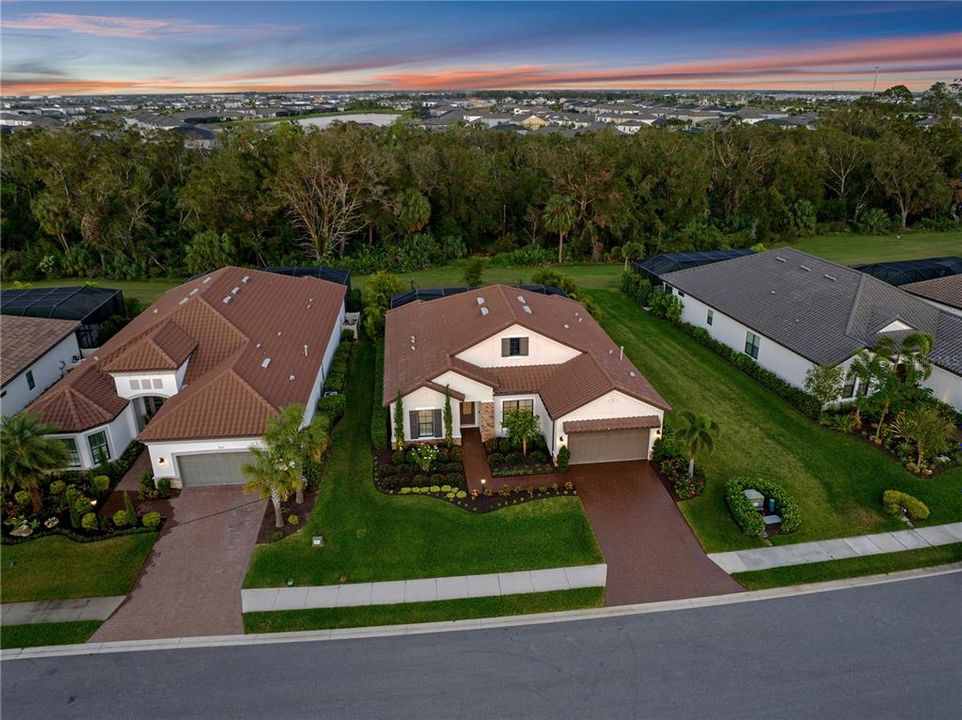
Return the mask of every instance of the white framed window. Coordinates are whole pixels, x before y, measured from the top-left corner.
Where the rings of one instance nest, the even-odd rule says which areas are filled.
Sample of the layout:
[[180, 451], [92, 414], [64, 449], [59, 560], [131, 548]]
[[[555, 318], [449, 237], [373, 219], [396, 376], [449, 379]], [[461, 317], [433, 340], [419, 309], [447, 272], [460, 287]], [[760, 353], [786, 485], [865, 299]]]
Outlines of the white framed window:
[[102, 430], [86, 436], [92, 457], [95, 463], [99, 464], [110, 460], [111, 458], [106, 430]]
[[754, 359], [758, 358], [760, 343], [760, 337], [756, 334], [750, 331], [747, 331], [744, 352]]
[[81, 462], [76, 440], [73, 438], [56, 438], [59, 442], [63, 443], [67, 451], [68, 458], [67, 467], [81, 467]]
[[155, 378], [152, 382], [153, 382], [153, 388], [156, 389], [162, 389], [163, 387], [163, 380], [159, 378]]
[[133, 390], [139, 390], [140, 388], [140, 380], [138, 379], [133, 378], [129, 380], [130, 388]]
[[516, 357], [527, 356], [529, 353], [529, 337], [512, 337], [510, 338], [503, 338], [501, 342], [502, 348], [502, 357]]
[[417, 429], [419, 438], [436, 436], [434, 424], [434, 410], [421, 410], [417, 411]]
[[841, 397], [844, 399], [852, 398], [855, 394], [855, 389], [857, 380], [857, 376], [853, 373], [849, 372], [847, 376], [842, 392]]
[[502, 415], [519, 410], [534, 414], [534, 399], [523, 399], [521, 400], [507, 400], [502, 402]]
[[32, 390], [36, 387], [36, 383], [33, 374], [31, 370], [28, 370], [25, 375], [28, 386], [28, 389]]
[[713, 324], [714, 315], [714, 311], [710, 308], [707, 312], [707, 325], [712, 326]]

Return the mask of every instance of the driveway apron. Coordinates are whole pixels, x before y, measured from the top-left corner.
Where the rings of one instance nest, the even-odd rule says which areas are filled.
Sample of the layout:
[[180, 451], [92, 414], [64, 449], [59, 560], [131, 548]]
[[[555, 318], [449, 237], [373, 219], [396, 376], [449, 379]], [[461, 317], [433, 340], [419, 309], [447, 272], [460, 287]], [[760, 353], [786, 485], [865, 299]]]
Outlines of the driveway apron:
[[633, 462], [570, 466], [566, 475], [576, 486], [598, 542], [608, 563], [606, 602], [608, 606], [722, 594], [743, 591], [742, 587], [708, 558], [677, 507], [648, 462]]
[[244, 492], [242, 486], [210, 486], [184, 489], [179, 497], [171, 501], [168, 519], [139, 579], [123, 605], [92, 637], [94, 642], [242, 633], [243, 629], [240, 592], [267, 502]]

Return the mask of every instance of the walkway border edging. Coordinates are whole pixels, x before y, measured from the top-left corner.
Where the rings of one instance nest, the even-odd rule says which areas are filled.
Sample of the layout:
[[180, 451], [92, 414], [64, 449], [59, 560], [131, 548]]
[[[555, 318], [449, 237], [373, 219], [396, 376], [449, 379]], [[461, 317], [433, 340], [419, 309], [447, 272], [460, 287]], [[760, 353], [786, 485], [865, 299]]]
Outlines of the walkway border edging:
[[922, 568], [888, 574], [724, 595], [640, 604], [507, 617], [344, 629], [237, 635], [176, 638], [27, 648], [0, 651], [0, 661], [155, 650], [169, 650], [368, 638], [398, 636], [512, 627], [704, 608], [713, 606], [770, 600], [958, 573], [962, 572], [962, 562], [935, 568]]
[[942, 546], [962, 542], [962, 522], [957, 522], [888, 532], [768, 547], [708, 554], [709, 559], [729, 574], [766, 570], [775, 568], [909, 551]]
[[606, 586], [607, 564], [590, 565], [471, 575], [335, 585], [245, 589], [241, 590], [242, 612], [271, 612], [308, 609], [386, 605], [537, 593]]

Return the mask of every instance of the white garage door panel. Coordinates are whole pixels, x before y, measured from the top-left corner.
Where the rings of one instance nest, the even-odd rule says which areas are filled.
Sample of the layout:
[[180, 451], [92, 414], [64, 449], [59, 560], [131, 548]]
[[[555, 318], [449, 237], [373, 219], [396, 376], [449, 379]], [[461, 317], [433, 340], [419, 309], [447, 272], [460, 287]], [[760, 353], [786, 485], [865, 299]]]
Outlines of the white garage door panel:
[[247, 479], [241, 469], [244, 463], [249, 462], [252, 458], [248, 452], [233, 452], [229, 453], [207, 453], [180, 455], [177, 459], [184, 487], [195, 486], [233, 484], [243, 484]]
[[580, 433], [573, 433], [569, 436], [570, 464], [578, 464], [640, 460], [647, 459], [649, 439], [649, 429], [630, 429]]

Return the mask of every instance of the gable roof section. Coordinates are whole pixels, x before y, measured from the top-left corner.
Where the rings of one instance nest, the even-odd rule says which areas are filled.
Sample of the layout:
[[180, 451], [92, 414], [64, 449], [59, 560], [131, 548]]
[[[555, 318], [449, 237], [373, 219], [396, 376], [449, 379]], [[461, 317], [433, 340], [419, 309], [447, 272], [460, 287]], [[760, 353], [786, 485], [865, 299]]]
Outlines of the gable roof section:
[[79, 327], [79, 321], [0, 315], [0, 336], [3, 342], [2, 354], [0, 354], [0, 386], [7, 384]]
[[[499, 394], [514, 392], [539, 392], [549, 413], [557, 417], [611, 390], [617, 390], [662, 409], [670, 409], [668, 405], [627, 358], [621, 358], [619, 349], [581, 304], [566, 297], [542, 295], [502, 285], [493, 285], [460, 294], [426, 301], [416, 301], [391, 310], [386, 315], [385, 344], [385, 366], [382, 402], [386, 405], [393, 401], [398, 391], [405, 394], [450, 369], [490, 386]], [[564, 364], [543, 366], [520, 366], [480, 368], [455, 356], [515, 324], [579, 351], [578, 356]]]
[[[140, 435], [141, 440], [163, 440], [261, 436], [266, 419], [286, 404], [307, 402], [344, 299], [346, 286], [311, 277], [292, 277], [235, 267], [226, 267], [194, 279], [168, 292], [134, 319], [84, 363], [30, 406], [64, 432], [83, 430], [100, 423], [67, 410], [64, 399], [82, 387], [96, 389], [83, 396], [103, 409], [119, 413], [128, 402], [117, 396], [114, 382], [108, 373], [175, 369], [190, 357], [181, 391], [169, 398]], [[102, 378], [97, 384], [87, 378]]]
[[813, 362], [835, 364], [843, 361], [861, 349], [872, 346], [879, 331], [898, 319], [917, 330], [931, 334], [937, 339], [931, 360], [943, 367], [962, 351], [954, 326], [962, 321], [901, 290], [862, 272], [789, 248], [767, 252], [666, 274], [664, 281]]
[[900, 286], [902, 290], [916, 296], [936, 302], [953, 308], [962, 309], [962, 274], [954, 275], [911, 283]]

